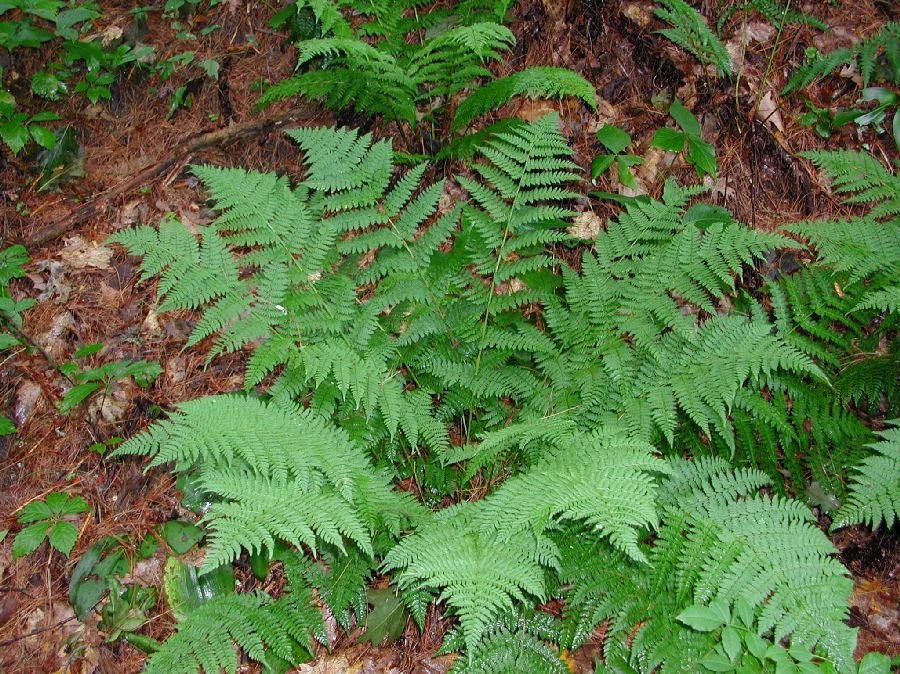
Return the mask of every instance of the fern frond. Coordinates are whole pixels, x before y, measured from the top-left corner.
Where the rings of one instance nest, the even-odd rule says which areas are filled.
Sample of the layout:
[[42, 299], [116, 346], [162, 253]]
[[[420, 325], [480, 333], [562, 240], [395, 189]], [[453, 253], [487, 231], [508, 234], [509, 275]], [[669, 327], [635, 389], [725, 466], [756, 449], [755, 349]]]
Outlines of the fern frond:
[[864, 86], [868, 86], [879, 65], [878, 60], [882, 52], [884, 57], [885, 80], [894, 84], [900, 83], [900, 22], [891, 22], [882, 26], [874, 33], [858, 42], [850, 48], [838, 49], [823, 55], [819, 55], [800, 67], [789, 80], [782, 91], [782, 95], [804, 87], [815, 81], [823, 78], [841, 66], [850, 65], [855, 66], [862, 78]]
[[223, 497], [225, 501], [212, 504], [203, 519], [210, 531], [206, 554], [201, 569], [207, 571], [238, 558], [242, 549], [257, 553], [274, 550], [278, 539], [299, 548], [305, 544], [316, 555], [318, 539], [344, 551], [344, 537], [358, 545], [368, 555], [373, 556], [370, 534], [361, 517], [335, 489], [294, 483], [280, 484], [266, 477], [232, 469], [227, 471], [204, 471], [199, 483], [208, 493]]
[[443, 511], [391, 550], [384, 560], [383, 567], [385, 571], [400, 570], [396, 581], [401, 588], [423, 588], [442, 591], [438, 599], [445, 602], [459, 616], [468, 652], [474, 651], [489, 623], [498, 615], [514, 609], [515, 602], [525, 603], [528, 596], [543, 600], [546, 594], [542, 565], [553, 561], [547, 558], [546, 540], [525, 530], [502, 539], [499, 535], [481, 531], [472, 525], [469, 514], [472, 509], [458, 506]]
[[[457, 659], [449, 671], [450, 674], [519, 674], [525, 672], [540, 672], [544, 674], [565, 674], [570, 671], [555, 648], [548, 644], [547, 640], [556, 641], [553, 629], [548, 630], [545, 623], [553, 619], [545, 614], [538, 613], [531, 617], [522, 617], [517, 620], [515, 615], [499, 620], [487, 630], [477, 650], [469, 660], [462, 658]], [[442, 650], [446, 650], [446, 640]]]
[[693, 55], [704, 65], [714, 65], [720, 75], [730, 75], [734, 69], [728, 51], [700, 14], [683, 0], [656, 0], [660, 6], [654, 9], [655, 15], [673, 27], [658, 32]]
[[825, 171], [832, 179], [835, 193], [851, 195], [844, 202], [854, 204], [871, 204], [872, 208], [868, 217], [881, 218], [900, 214], [900, 177], [891, 173], [883, 164], [866, 152], [842, 151], [811, 151], [800, 154], [809, 159], [821, 170]]
[[298, 545], [302, 543], [315, 549], [317, 538], [340, 548], [343, 535], [354, 541], [364, 550], [371, 553], [370, 533], [380, 525], [398, 531], [398, 522], [422, 512], [410, 498], [391, 491], [385, 479], [376, 473], [362, 453], [351, 444], [346, 434], [311, 412], [294, 407], [285, 409], [247, 397], [219, 396], [184, 402], [170, 420], [156, 425], [117, 448], [116, 455], [151, 455], [149, 467], [174, 462], [177, 471], [199, 468], [199, 483], [225, 500], [212, 508], [208, 516], [215, 534], [203, 568], [211, 568], [237, 557], [242, 548], [258, 551], [265, 547], [273, 551], [276, 538]]
[[593, 110], [596, 105], [596, 94], [591, 84], [571, 70], [544, 66], [532, 67], [514, 74], [496, 79], [484, 85], [471, 94], [458, 105], [451, 124], [451, 131], [457, 131], [466, 127], [476, 118], [488, 112], [504, 105], [516, 96], [523, 96], [550, 98], [568, 96], [579, 98]]
[[562, 448], [520, 475], [509, 478], [495, 493], [480, 503], [472, 519], [483, 530], [494, 530], [503, 538], [523, 528], [538, 530], [555, 520], [582, 520], [601, 536], [608, 537], [612, 544], [636, 560], [645, 561], [637, 543], [640, 528], [656, 525], [655, 493], [656, 487], [652, 474], [668, 472], [668, 467], [663, 461], [652, 456], [653, 447], [645, 443], [624, 440], [614, 435], [598, 434], [572, 437]]
[[884, 522], [887, 527], [892, 527], [900, 512], [900, 420], [889, 421], [890, 427], [876, 433], [881, 438], [878, 442], [868, 445], [875, 453], [861, 462], [856, 468], [849, 487], [849, 499], [839, 511], [831, 528], [833, 530], [853, 524], [861, 523], [874, 529]]
[[211, 674], [224, 670], [233, 674], [237, 671], [238, 662], [235, 644], [245, 651], [251, 659], [265, 661], [269, 652], [288, 662], [295, 663], [297, 659], [293, 646], [299, 636], [309, 648], [309, 631], [316, 628], [303, 604], [285, 598], [274, 602], [264, 593], [226, 595], [213, 598], [193, 610], [184, 621], [178, 624], [178, 631], [166, 641], [158, 651], [149, 657], [145, 671], [149, 674], [196, 674], [198, 670]]
[[791, 9], [789, 5], [778, 0], [749, 0], [745, 2], [737, 2], [728, 6], [720, 16], [716, 26], [720, 33], [725, 24], [734, 14], [739, 12], [756, 11], [768, 20], [775, 28], [780, 29], [787, 25], [798, 24], [811, 26], [823, 31], [829, 30], [827, 24], [816, 17], [805, 12]]

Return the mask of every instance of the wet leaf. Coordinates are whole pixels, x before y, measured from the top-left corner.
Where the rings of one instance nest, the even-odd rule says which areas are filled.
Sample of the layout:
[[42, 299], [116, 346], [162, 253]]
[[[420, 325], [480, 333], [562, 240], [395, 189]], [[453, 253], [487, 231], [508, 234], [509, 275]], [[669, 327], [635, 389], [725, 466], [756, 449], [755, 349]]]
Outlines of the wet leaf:
[[205, 533], [202, 529], [193, 524], [176, 520], [172, 520], [164, 523], [160, 527], [162, 538], [173, 551], [177, 554], [183, 554], [189, 550], [202, 539]]
[[163, 579], [163, 585], [167, 602], [177, 620], [181, 621], [197, 607], [215, 597], [233, 593], [235, 588], [233, 568], [229, 565], [223, 565], [205, 574], [198, 574], [197, 568], [186, 564], [171, 556], [166, 563]]
[[382, 590], [370, 589], [367, 593], [367, 602], [373, 607], [366, 619], [366, 630], [360, 637], [360, 641], [371, 642], [374, 646], [395, 641], [404, 630], [410, 615], [398, 595], [393, 590], [387, 589]]

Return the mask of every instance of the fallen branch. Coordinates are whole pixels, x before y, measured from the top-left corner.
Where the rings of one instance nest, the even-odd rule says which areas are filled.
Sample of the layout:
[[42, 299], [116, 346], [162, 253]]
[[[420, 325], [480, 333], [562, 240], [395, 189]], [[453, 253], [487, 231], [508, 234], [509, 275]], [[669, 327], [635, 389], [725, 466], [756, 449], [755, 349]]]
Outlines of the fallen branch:
[[258, 134], [298, 118], [297, 113], [286, 113], [264, 119], [235, 125], [200, 135], [182, 144], [166, 159], [150, 166], [112, 188], [98, 195], [91, 200], [75, 208], [62, 218], [38, 229], [19, 242], [28, 247], [39, 246], [55, 239], [83, 223], [111, 201], [160, 175], [182, 160], [194, 153], [206, 148], [225, 143], [240, 137]]

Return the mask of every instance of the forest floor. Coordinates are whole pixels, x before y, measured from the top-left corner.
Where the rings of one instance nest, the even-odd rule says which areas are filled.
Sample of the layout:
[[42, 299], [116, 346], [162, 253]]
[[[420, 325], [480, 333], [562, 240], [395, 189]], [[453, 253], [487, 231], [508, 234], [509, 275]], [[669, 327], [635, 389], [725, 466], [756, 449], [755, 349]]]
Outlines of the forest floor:
[[[69, 578], [79, 555], [102, 536], [141, 538], [158, 524], [182, 513], [171, 476], [160, 469], [144, 474], [138, 461], [108, 461], [86, 449], [95, 442], [134, 434], [178, 401], [242, 388], [242, 358], [239, 353], [205, 366], [202, 352], [180, 350], [195, 320], [189, 314], [159, 316], [154, 309], [154, 284], [138, 282], [137, 261], [102, 245], [107, 236], [126, 226], [157, 222], [166, 212], [199, 226], [212, 218], [188, 165], [204, 163], [277, 171], [299, 179], [299, 151], [280, 131], [284, 126], [361, 123], [351, 117], [338, 119], [318, 107], [286, 101], [262, 112], [252, 110], [260, 81], [276, 81], [292, 72], [294, 54], [282, 35], [266, 27], [271, 10], [263, 3], [225, 2], [186, 21], [196, 40], [182, 39], [159, 11], [150, 11], [143, 42], [157, 46], [160, 57], [193, 50], [197, 60], [215, 58], [221, 65], [217, 81], [185, 68], [151, 95], [140, 79], [121, 79], [113, 88], [113, 100], [92, 106], [76, 96], [53, 109], [74, 128], [83, 151], [83, 177], [40, 192], [26, 159], [0, 158], [0, 199], [5, 243], [36, 240], [46, 228], [65, 221], [75, 208], [117, 188], [145, 170], [148, 178], [107, 200], [86, 219], [40, 245], [31, 245], [27, 276], [13, 284], [16, 295], [40, 300], [25, 316], [24, 330], [42, 349], [9, 357], [0, 368], [0, 412], [15, 420], [19, 433], [0, 440], [0, 530], [14, 528], [17, 511], [54, 490], [80, 494], [93, 507], [68, 560], [44, 547], [31, 556], [11, 561], [11, 535], [0, 543], [0, 671], [139, 672], [145, 656], [126, 642], [105, 643], [94, 618], [79, 623], [68, 601]], [[832, 30], [790, 26], [780, 34], [758, 16], [731, 21], [725, 39], [741, 74], [737, 80], [716, 80], [655, 32], [659, 25], [647, 3], [593, 0], [554, 16], [553, 4], [522, 0], [512, 9], [517, 44], [503, 68], [510, 73], [530, 64], [569, 66], [593, 83], [599, 96], [597, 113], [577, 102], [517, 101], [504, 112], [529, 119], [555, 109], [583, 167], [598, 150], [593, 133], [606, 122], [628, 130], [646, 161], [636, 174], [641, 187], [657, 196], [666, 175], [693, 182], [693, 168], [648, 147], [653, 130], [666, 124], [665, 107], [654, 105], [663, 95], [679, 98], [702, 122], [703, 137], [715, 146], [719, 169], [710, 194], [741, 220], [764, 230], [787, 221], [838, 216], [842, 208], [798, 151], [841, 148], [864, 142], [885, 160], [897, 157], [890, 140], [847, 124], [825, 140], [798, 123], [804, 97], [780, 98], [778, 92], [810, 43], [823, 50], [844, 46], [900, 15], [900, 4], [870, 0], [807, 4]], [[900, 654], [900, 538], [896, 525], [892, 531], [843, 530], [832, 538], [854, 579], [850, 621], [860, 628], [859, 650]], [[445, 672], [452, 659], [435, 657], [444, 630], [439, 614], [430, 614], [424, 637], [412, 627], [389, 647], [355, 646], [352, 634], [337, 641], [333, 653], [299, 672]], [[69, 360], [73, 352], [91, 342], [105, 345], [91, 363], [125, 359], [158, 361], [164, 372], [149, 390], [125, 382], [64, 417], [55, 407], [68, 385], [51, 364]], [[265, 119], [278, 120], [244, 135], [186, 154], [182, 151], [199, 135]], [[839, 76], [807, 92], [820, 107], [851, 106], [855, 95]], [[105, 2], [98, 29], [128, 29], [132, 21], [128, 2]], [[164, 639], [174, 622], [159, 603], [142, 633]], [[161, 551], [134, 569], [144, 582], [159, 585], [165, 554]], [[589, 671], [601, 634], [570, 657], [573, 671]], [[428, 137], [396, 134], [395, 149], [428, 150]], [[182, 84], [191, 102], [167, 118], [169, 96]], [[592, 202], [595, 223], [600, 226], [616, 207]], [[602, 177], [596, 189], [617, 190]], [[450, 174], [453, 166], [437, 165], [433, 170]], [[203, 36], [201, 30], [213, 24], [221, 27]], [[248, 568], [237, 574], [252, 584]]]

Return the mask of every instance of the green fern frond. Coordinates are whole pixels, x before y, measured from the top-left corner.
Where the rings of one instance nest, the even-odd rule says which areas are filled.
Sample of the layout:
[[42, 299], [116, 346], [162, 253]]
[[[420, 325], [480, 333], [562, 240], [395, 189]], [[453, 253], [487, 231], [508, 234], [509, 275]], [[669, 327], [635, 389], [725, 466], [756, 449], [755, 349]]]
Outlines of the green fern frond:
[[492, 22], [480, 22], [453, 28], [425, 42], [411, 57], [408, 69], [410, 77], [418, 86], [427, 88], [421, 98], [433, 98], [439, 96], [449, 96], [469, 86], [479, 78], [492, 76], [484, 66], [487, 60], [500, 60], [503, 52], [508, 51], [515, 42], [514, 36], [505, 26]]
[[876, 433], [882, 439], [868, 446], [876, 453], [861, 462], [856, 468], [849, 487], [849, 499], [839, 511], [831, 528], [833, 530], [853, 524], [861, 523], [874, 529], [884, 522], [887, 527], [892, 527], [900, 512], [900, 420], [889, 421], [890, 427]]
[[559, 520], [582, 520], [593, 529], [597, 535], [608, 537], [612, 544], [636, 560], [645, 561], [637, 543], [640, 528], [656, 526], [655, 492], [656, 486], [652, 474], [668, 472], [668, 466], [661, 460], [652, 456], [653, 447], [645, 443], [625, 440], [614, 435], [597, 433], [592, 435], [574, 436], [558, 451], [551, 454], [522, 474], [510, 478], [492, 495], [478, 504], [472, 520], [483, 530], [494, 530], [503, 538], [521, 529], [539, 530], [551, 522]]
[[438, 600], [445, 601], [459, 618], [468, 652], [474, 652], [488, 624], [498, 615], [514, 609], [515, 602], [525, 603], [528, 596], [543, 600], [546, 596], [543, 566], [553, 561], [545, 539], [525, 530], [504, 538], [477, 528], [470, 521], [471, 507], [456, 507], [442, 511], [391, 550], [383, 561], [384, 571], [399, 570], [396, 581], [401, 588], [425, 588], [441, 592]]
[[204, 471], [199, 483], [207, 492], [225, 498], [223, 502], [212, 504], [204, 518], [210, 532], [202, 570], [207, 571], [238, 558], [242, 549], [257, 553], [274, 550], [277, 539], [299, 548], [305, 545], [316, 555], [318, 539], [343, 551], [345, 537], [358, 545], [368, 555], [373, 556], [370, 534], [361, 517], [335, 489], [294, 483], [280, 484], [262, 476], [232, 469], [218, 472]]
[[120, 445], [115, 455], [151, 455], [150, 467], [172, 462], [180, 473], [194, 467], [199, 469], [199, 483], [224, 499], [212, 507], [208, 516], [213, 532], [204, 569], [235, 559], [243, 547], [252, 551], [274, 550], [276, 539], [315, 548], [317, 538], [340, 548], [345, 535], [371, 555], [371, 532], [380, 526], [398, 532], [400, 522], [422, 513], [411, 497], [394, 492], [343, 432], [329, 425], [322, 417], [296, 407], [286, 409], [246, 397], [220, 396], [185, 402], [169, 420], [152, 426], [147, 432]]
[[265, 661], [269, 652], [290, 663], [297, 663], [297, 656], [293, 645], [302, 637], [301, 643], [310, 649], [309, 633], [316, 628], [305, 605], [288, 596], [274, 602], [264, 593], [228, 595], [211, 599], [192, 611], [184, 621], [179, 623], [177, 632], [167, 640], [160, 649], [149, 657], [145, 671], [149, 674], [196, 674], [198, 670], [213, 674], [222, 670], [234, 674], [239, 666], [235, 643], [254, 660]]
[[[800, 89], [815, 81], [823, 78], [833, 71], [843, 66], [855, 66], [862, 78], [864, 86], [868, 86], [879, 67], [883, 68], [885, 80], [894, 84], [900, 83], [900, 30], [900, 22], [891, 22], [882, 26], [874, 33], [858, 42], [850, 48], [838, 49], [816, 57], [800, 67], [789, 80], [783, 89], [782, 95]], [[884, 64], [879, 63], [879, 58], [883, 55]]]
[[895, 279], [900, 272], [900, 219], [882, 224], [870, 218], [856, 218], [848, 220], [804, 222], [790, 225], [784, 229], [806, 239], [815, 246], [817, 256], [821, 263], [827, 265], [847, 279], [847, 283], [852, 284], [876, 274]]
[[471, 94], [458, 105], [451, 124], [451, 131], [458, 131], [466, 127], [476, 118], [507, 103], [514, 97], [526, 95], [532, 97], [554, 98], [568, 96], [579, 98], [593, 110], [596, 106], [596, 94], [592, 86], [583, 78], [570, 70], [561, 68], [543, 66], [529, 68], [514, 74], [496, 79], [484, 85]]
[[720, 33], [725, 24], [734, 14], [741, 12], [756, 11], [764, 17], [777, 29], [781, 29], [785, 26], [795, 24], [808, 25], [823, 31], [829, 30], [827, 24], [811, 14], [791, 9], [789, 4], [776, 0], [750, 0], [745, 2], [737, 2], [728, 6], [725, 11], [721, 14], [717, 23], [717, 28]]
[[900, 177], [891, 173], [883, 164], [866, 152], [842, 151], [811, 151], [800, 154], [809, 159], [821, 170], [827, 173], [832, 179], [835, 193], [849, 195], [844, 202], [852, 204], [872, 204], [872, 209], [869, 213], [869, 217], [878, 218], [900, 214]]
[[[458, 658], [448, 672], [452, 674], [518, 674], [522, 673], [565, 674], [570, 671], [558, 652], [548, 641], [555, 642], [557, 629], [548, 629], [546, 623], [553, 620], [549, 615], [538, 613], [531, 617], [511, 615], [498, 621], [487, 629], [478, 649], [471, 659]], [[447, 649], [446, 639], [442, 651]]]
[[721, 630], [699, 631], [676, 619], [687, 608], [714, 605], [725, 608], [734, 618], [769, 644], [788, 638], [793, 649], [823, 653], [840, 672], [850, 670], [855, 633], [843, 623], [851, 582], [842, 566], [833, 557], [835, 549], [814, 523], [813, 513], [797, 502], [755, 495], [769, 479], [757, 471], [733, 472], [723, 459], [672, 460], [673, 476], [660, 486], [662, 524], [649, 556], [652, 570], [648, 574], [610, 548], [567, 531], [560, 546], [562, 578], [567, 584], [565, 617], [574, 645], [583, 642], [595, 624], [609, 618], [604, 656], [608, 665], [618, 662], [642, 672], [705, 671], [704, 660], [722, 640]]
[[734, 69], [728, 51], [700, 14], [683, 0], [656, 0], [660, 6], [654, 9], [655, 15], [673, 27], [657, 31], [661, 34], [696, 57], [702, 64], [715, 66], [719, 75], [730, 75]]
[[161, 300], [161, 311], [180, 309], [194, 309], [206, 303], [242, 290], [242, 285], [238, 279], [237, 266], [230, 253], [210, 228], [198, 228], [201, 234], [201, 243], [185, 225], [172, 217], [164, 217], [160, 223], [158, 230], [144, 226], [122, 231], [109, 238], [109, 242], [122, 244], [130, 254], [141, 256], [141, 280], [160, 275], [156, 296]]

